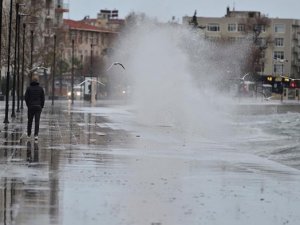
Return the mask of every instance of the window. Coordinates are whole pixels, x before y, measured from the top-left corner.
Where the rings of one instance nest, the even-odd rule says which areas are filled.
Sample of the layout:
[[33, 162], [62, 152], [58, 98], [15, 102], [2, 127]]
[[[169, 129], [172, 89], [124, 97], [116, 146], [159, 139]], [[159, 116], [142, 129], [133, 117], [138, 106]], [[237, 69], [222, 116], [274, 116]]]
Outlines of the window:
[[274, 64], [274, 68], [273, 66], [274, 72], [273, 70], [274, 74], [283, 74], [283, 70], [282, 72], [283, 68], [283, 64]]
[[208, 31], [219, 32], [220, 31], [220, 27], [219, 24], [208, 24], [207, 29]]
[[265, 25], [260, 24], [256, 24], [254, 27], [254, 31], [259, 32], [265, 32], [266, 30]]
[[275, 32], [278, 33], [284, 33], [285, 31], [285, 25], [283, 24], [275, 24], [274, 27]]
[[244, 32], [245, 30], [245, 24], [238, 24], [238, 31], [240, 32]]
[[274, 51], [274, 57], [272, 57], [276, 60], [277, 59], [284, 59], [284, 52], [282, 51]]
[[275, 38], [275, 46], [278, 47], [283, 47], [284, 45], [284, 39], [282, 38]]
[[236, 30], [236, 24], [228, 24], [228, 31], [231, 32], [235, 32]]

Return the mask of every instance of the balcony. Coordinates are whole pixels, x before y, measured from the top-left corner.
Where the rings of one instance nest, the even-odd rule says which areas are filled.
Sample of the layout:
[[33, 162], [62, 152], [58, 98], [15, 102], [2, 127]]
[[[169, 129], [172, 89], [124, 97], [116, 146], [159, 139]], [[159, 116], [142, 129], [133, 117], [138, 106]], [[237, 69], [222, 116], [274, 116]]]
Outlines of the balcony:
[[65, 3], [61, 4], [58, 3], [56, 6], [55, 11], [57, 13], [62, 13], [69, 12], [69, 4]]
[[296, 46], [292, 47], [293, 54], [294, 53], [298, 54], [299, 52], [299, 47], [297, 46]]
[[300, 34], [297, 32], [293, 34], [293, 39], [297, 41], [298, 40], [300, 39]]

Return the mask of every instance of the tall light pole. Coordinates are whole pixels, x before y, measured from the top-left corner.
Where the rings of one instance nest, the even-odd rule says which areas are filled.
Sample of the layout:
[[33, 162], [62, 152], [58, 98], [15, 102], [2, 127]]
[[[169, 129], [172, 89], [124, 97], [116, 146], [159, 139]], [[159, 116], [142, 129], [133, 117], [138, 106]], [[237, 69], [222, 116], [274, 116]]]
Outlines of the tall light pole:
[[2, 61], [1, 63], [2, 59], [1, 61], [2, 57], [1, 57], [2, 55], [2, 47], [1, 49], [2, 43], [2, 18], [3, 0], [0, 0], [0, 72], [2, 67]]
[[25, 39], [26, 25], [27, 24], [23, 23], [23, 30], [22, 47], [22, 71], [21, 88], [21, 108], [22, 110], [24, 108], [23, 104], [24, 100], [24, 73], [25, 67], [24, 69], [25, 64], [24, 66], [25, 49]]
[[[19, 12], [20, 6], [22, 6], [25, 4], [16, 3], [16, 7], [15, 30], [15, 44], [14, 61], [14, 67], [13, 80], [12, 97], [12, 112], [11, 117], [13, 117], [13, 119], [16, 115], [15, 114], [15, 102], [16, 82], [16, 78], [18, 74], [18, 69], [17, 65], [18, 56], [17, 58], [18, 52], [19, 32], [19, 27], [20, 17]], [[17, 90], [19, 91], [19, 87]]]
[[8, 117], [9, 99], [9, 86], [10, 68], [10, 62], [11, 46], [11, 42], [12, 24], [12, 12], [13, 0], [10, 0], [10, 4], [9, 19], [9, 23], [8, 40], [8, 52], [7, 67], [6, 84], [6, 99], [5, 110], [5, 114], [4, 123], [9, 123]]
[[59, 83], [60, 85], [60, 96], [63, 96], [62, 89], [62, 81], [63, 65], [63, 51], [64, 45], [63, 47], [62, 42], [59, 47], [60, 51], [60, 67], [59, 65], [60, 71]]
[[[34, 32], [33, 28], [31, 28], [30, 33], [31, 34], [30, 37], [31, 44], [30, 59], [30, 68], [33, 68], [33, 59], [34, 43]], [[30, 75], [29, 79], [30, 78], [29, 82], [30, 82], [32, 77], [32, 73], [31, 71]]]
[[17, 49], [18, 25], [18, 19], [19, 7], [19, 3], [16, 3], [16, 16], [15, 23], [16, 21], [15, 28], [15, 41], [14, 58], [14, 67], [13, 78], [12, 95], [12, 112], [11, 117], [15, 118], [15, 97], [16, 81], [17, 63]]
[[[17, 16], [17, 31], [16, 31], [18, 35], [17, 36], [17, 71], [16, 70], [17, 76], [17, 112], [20, 112], [20, 96], [23, 95], [23, 83], [20, 84], [20, 34], [21, 20], [22, 16], [29, 16], [29, 14], [18, 13]], [[19, 6], [24, 5], [26, 4], [19, 4]], [[23, 43], [26, 42], [23, 39], [23, 42]], [[24, 39], [24, 32], [23, 34], [23, 38]], [[24, 30], [25, 29], [24, 27], [24, 23], [23, 26]], [[23, 48], [23, 52], [24, 54], [24, 50]], [[23, 58], [24, 60], [24, 55]], [[22, 84], [22, 88], [21, 86]]]
[[71, 85], [71, 102], [73, 106], [74, 103], [74, 37], [72, 37], [72, 70]]
[[17, 16], [17, 30], [16, 32], [18, 33], [17, 40], [17, 72], [16, 70], [17, 78], [17, 108], [16, 112], [20, 112], [20, 24], [21, 14], [18, 13]]
[[[93, 46], [96, 46], [96, 44], [93, 44], [93, 38], [91, 38], [91, 46], [90, 44], [91, 50], [91, 54], [90, 58], [91, 57], [90, 61], [90, 65], [91, 69], [90, 67], [90, 73], [92, 79], [94, 75], [93, 71], [94, 73], [93, 68]], [[94, 92], [93, 87], [93, 82], [91, 82], [91, 92], [90, 101], [92, 102], [94, 98], [93, 96], [92, 96]]]
[[54, 34], [54, 45], [53, 60], [52, 78], [52, 107], [54, 104], [54, 97], [55, 87], [54, 89], [55, 84], [55, 80], [56, 66], [56, 34]]
[[17, 30], [18, 35], [17, 38], [17, 112], [20, 112], [20, 99], [21, 91], [23, 91], [21, 86], [20, 85], [20, 34], [21, 20], [22, 16], [29, 16], [29, 14], [26, 14], [18, 13], [17, 18], [17, 25], [18, 23]]

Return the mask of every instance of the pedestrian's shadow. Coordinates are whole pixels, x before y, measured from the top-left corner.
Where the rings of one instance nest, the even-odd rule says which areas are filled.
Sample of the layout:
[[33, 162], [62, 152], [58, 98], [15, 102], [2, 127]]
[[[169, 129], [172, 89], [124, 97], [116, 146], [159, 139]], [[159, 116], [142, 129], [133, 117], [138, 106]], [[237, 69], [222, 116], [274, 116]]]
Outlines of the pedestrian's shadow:
[[38, 163], [39, 161], [39, 147], [37, 142], [35, 142], [33, 143], [33, 147], [32, 149], [32, 145], [31, 141], [27, 141], [27, 162], [30, 163]]

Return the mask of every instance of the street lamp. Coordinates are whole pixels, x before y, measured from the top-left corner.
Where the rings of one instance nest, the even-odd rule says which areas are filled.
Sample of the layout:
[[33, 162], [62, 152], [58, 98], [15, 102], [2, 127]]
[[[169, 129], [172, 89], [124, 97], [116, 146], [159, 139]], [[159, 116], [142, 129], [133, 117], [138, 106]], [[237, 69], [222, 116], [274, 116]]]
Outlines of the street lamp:
[[54, 45], [53, 60], [52, 76], [52, 107], [54, 104], [54, 93], [55, 89], [54, 87], [55, 83], [55, 79], [56, 63], [56, 34], [54, 34]]
[[2, 48], [1, 50], [2, 42], [2, 18], [3, 0], [0, 0], [0, 72], [1, 70], [2, 65], [1, 61], [2, 57], [1, 58], [2, 54]]
[[71, 85], [71, 103], [73, 106], [74, 102], [74, 39], [72, 36], [72, 70]]
[[24, 97], [24, 66], [25, 50], [25, 37], [26, 25], [27, 24], [23, 23], [23, 31], [22, 46], [22, 72], [21, 87], [21, 109], [25, 108], [24, 107], [23, 105]]
[[[25, 31], [26, 25], [27, 24], [23, 23], [23, 31], [22, 42], [23, 46], [22, 47], [22, 77], [20, 82], [20, 34], [21, 20], [22, 16], [31, 16], [28, 14], [19, 13], [18, 16], [18, 53], [17, 58], [18, 56], [17, 63], [18, 61], [17, 78], [17, 85], [18, 89], [17, 94], [17, 112], [20, 112], [20, 109], [23, 109], [23, 103], [24, 79], [24, 70], [23, 72], [24, 65], [24, 61], [25, 43]], [[20, 105], [20, 97], [21, 99], [21, 108]], [[21, 85], [20, 83], [21, 81]]]
[[61, 42], [59, 46], [60, 52], [60, 67], [59, 65], [60, 71], [59, 80], [60, 88], [60, 92], [59, 90], [60, 96], [63, 96], [62, 89], [62, 81], [63, 65], [63, 50], [64, 46]]
[[19, 7], [19, 3], [16, 3], [16, 15], [15, 36], [15, 43], [14, 64], [13, 80], [12, 93], [12, 112], [11, 117], [15, 118], [15, 93], [16, 77], [17, 53], [17, 47], [18, 25], [18, 17]]
[[[93, 44], [93, 38], [91, 38], [91, 46], [90, 44], [91, 50], [91, 54], [90, 65], [91, 69], [90, 67], [90, 73], [91, 73], [90, 75], [93, 79], [93, 46], [96, 46], [96, 44]], [[90, 101], [92, 102], [94, 99], [94, 92], [92, 82], [91, 85], [91, 92]]]
[[9, 99], [9, 85], [10, 67], [10, 62], [11, 46], [11, 42], [12, 24], [12, 12], [13, 0], [10, 0], [10, 4], [9, 19], [9, 23], [8, 40], [8, 52], [7, 67], [6, 84], [6, 99], [5, 110], [5, 114], [4, 123], [9, 123], [8, 117]]
[[[30, 55], [30, 68], [34, 67], [33, 66], [33, 59], [34, 43], [34, 32], [33, 28], [31, 28], [30, 33], [31, 34], [30, 37], [31, 42], [31, 46], [30, 50], [31, 48]], [[32, 76], [32, 73], [30, 73], [30, 77], [29, 77], [31, 81]]]
[[[12, 112], [11, 117], [13, 117], [13, 119], [16, 115], [15, 114], [15, 100], [16, 82], [16, 77], [18, 72], [17, 65], [17, 58], [18, 50], [19, 32], [19, 24], [20, 20], [19, 11], [20, 6], [24, 6], [25, 4], [16, 3], [16, 12], [15, 36], [15, 45], [14, 62], [14, 68], [13, 79], [12, 96]], [[18, 90], [19, 92], [19, 89]]]

